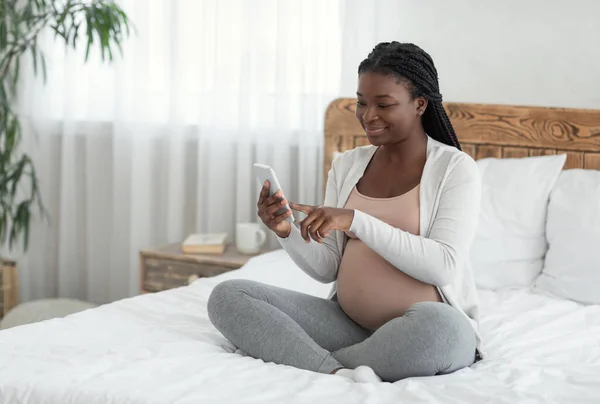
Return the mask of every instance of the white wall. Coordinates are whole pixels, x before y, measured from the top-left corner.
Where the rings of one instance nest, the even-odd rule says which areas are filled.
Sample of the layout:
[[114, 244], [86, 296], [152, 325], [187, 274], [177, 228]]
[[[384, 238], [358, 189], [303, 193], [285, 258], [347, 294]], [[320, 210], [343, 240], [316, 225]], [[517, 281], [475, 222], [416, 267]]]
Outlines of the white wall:
[[347, 0], [344, 35], [353, 39], [346, 42], [341, 88], [343, 96], [354, 96], [356, 89], [356, 72], [358, 65], [377, 42], [385, 41], [413, 42], [427, 51], [433, 58], [439, 73], [441, 91], [445, 101], [452, 101], [587, 108], [600, 108], [600, 0], [422, 0], [383, 0], [377, 1]]

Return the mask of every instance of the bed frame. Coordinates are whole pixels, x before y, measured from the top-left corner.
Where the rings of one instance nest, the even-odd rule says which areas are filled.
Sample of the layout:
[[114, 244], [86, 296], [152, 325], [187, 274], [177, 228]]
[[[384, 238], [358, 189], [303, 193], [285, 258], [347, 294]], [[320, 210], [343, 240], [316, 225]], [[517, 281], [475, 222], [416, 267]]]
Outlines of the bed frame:
[[[600, 110], [535, 107], [457, 103], [444, 103], [445, 107], [464, 151], [476, 159], [488, 157], [509, 158], [566, 153], [567, 157], [564, 169], [573, 168], [600, 169]], [[334, 153], [343, 151], [368, 144], [368, 140], [355, 115], [356, 98], [341, 98], [333, 101], [326, 110], [325, 123], [325, 184]]]

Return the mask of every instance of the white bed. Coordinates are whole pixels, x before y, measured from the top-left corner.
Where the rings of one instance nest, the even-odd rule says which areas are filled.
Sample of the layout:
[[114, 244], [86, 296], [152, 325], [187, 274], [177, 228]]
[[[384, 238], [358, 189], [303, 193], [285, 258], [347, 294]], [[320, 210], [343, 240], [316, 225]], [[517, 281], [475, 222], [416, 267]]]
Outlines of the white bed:
[[[559, 185], [550, 190], [565, 160], [551, 158], [485, 163], [484, 184], [490, 197], [483, 199], [481, 225], [474, 244], [474, 277], [480, 288], [481, 330], [487, 359], [454, 374], [371, 385], [353, 383], [341, 377], [314, 373], [237, 355], [233, 346], [214, 329], [207, 318], [206, 302], [215, 283], [234, 277], [251, 279], [325, 297], [330, 286], [317, 283], [301, 272], [282, 250], [253, 258], [243, 269], [208, 279], [201, 279], [187, 287], [123, 300], [64, 318], [24, 326], [0, 332], [0, 403], [96, 404], [207, 403], [463, 403], [600, 403], [600, 302], [597, 291], [600, 278], [597, 248], [600, 243], [600, 171], [582, 170], [560, 175]], [[466, 104], [446, 104], [447, 111], [466, 151], [478, 160], [487, 157], [518, 157], [566, 154], [565, 168], [600, 169], [600, 111]], [[366, 143], [366, 139], [354, 116], [355, 99], [339, 99], [331, 103], [325, 118], [325, 174], [335, 154]], [[513, 286], [493, 292], [484, 288], [502, 284]], [[548, 250], [525, 247], [533, 240]], [[533, 278], [540, 274], [538, 288], [532, 290]], [[548, 290], [561, 297], [553, 297], [538, 290]], [[531, 277], [521, 278], [532, 268]], [[508, 169], [514, 162], [520, 169]], [[576, 301], [591, 303], [587, 307]]]
[[482, 316], [481, 327], [488, 357], [475, 365], [450, 375], [409, 379], [390, 384], [368, 385], [352, 383], [341, 377], [314, 373], [234, 354], [234, 347], [213, 328], [207, 317], [206, 302], [211, 290], [217, 282], [234, 277], [252, 279], [321, 296], [327, 295], [330, 286], [317, 283], [301, 272], [281, 249], [252, 259], [244, 268], [215, 278], [201, 279], [189, 286], [156, 294], [141, 295], [67, 317], [15, 328], [0, 332], [0, 403], [102, 404], [167, 403], [282, 403], [366, 402], [457, 403], [473, 402], [504, 403], [600, 403], [600, 305], [583, 306], [573, 302], [536, 293], [524, 288], [493, 292], [481, 290]]

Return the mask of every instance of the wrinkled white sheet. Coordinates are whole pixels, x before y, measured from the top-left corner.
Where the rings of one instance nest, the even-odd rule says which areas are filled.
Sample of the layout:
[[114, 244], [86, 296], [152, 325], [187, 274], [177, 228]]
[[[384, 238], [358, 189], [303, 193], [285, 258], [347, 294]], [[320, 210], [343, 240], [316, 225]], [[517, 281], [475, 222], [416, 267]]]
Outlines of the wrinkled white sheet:
[[199, 403], [407, 403], [600, 403], [600, 306], [582, 306], [573, 302], [533, 293], [528, 290], [481, 291], [482, 327], [487, 359], [473, 366], [450, 375], [410, 379], [391, 384], [368, 385], [352, 383], [341, 377], [314, 373], [233, 354], [234, 347], [213, 328], [207, 317], [206, 301], [213, 286], [224, 279], [237, 277], [253, 279], [325, 297], [330, 286], [316, 283], [297, 269], [282, 250], [253, 258], [245, 268], [215, 278], [198, 280], [189, 287], [127, 299], [67, 317], [15, 328], [0, 332], [0, 403], [102, 404]]

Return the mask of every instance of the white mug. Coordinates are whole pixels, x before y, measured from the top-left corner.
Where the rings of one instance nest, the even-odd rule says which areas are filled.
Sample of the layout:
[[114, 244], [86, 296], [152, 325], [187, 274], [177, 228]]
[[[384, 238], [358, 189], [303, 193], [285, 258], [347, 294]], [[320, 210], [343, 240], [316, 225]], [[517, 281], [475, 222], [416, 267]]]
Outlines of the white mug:
[[260, 227], [259, 223], [238, 223], [236, 227], [236, 246], [239, 252], [246, 254], [257, 254], [266, 240], [266, 233]]

